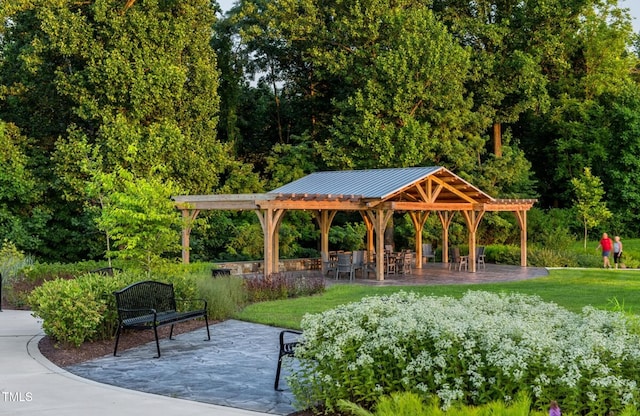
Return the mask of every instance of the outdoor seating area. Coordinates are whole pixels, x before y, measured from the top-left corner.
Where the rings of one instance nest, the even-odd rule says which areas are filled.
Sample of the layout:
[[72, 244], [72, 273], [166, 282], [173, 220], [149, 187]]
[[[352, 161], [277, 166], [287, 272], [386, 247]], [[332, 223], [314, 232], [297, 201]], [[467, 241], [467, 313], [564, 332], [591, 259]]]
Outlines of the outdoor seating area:
[[[451, 261], [449, 264], [449, 269], [457, 270], [459, 271], [463, 270], [468, 271], [469, 267], [470, 256], [461, 254], [460, 247], [451, 247]], [[484, 252], [485, 248], [484, 246], [477, 246], [475, 252], [475, 258], [477, 269], [486, 269], [485, 256]]]
[[[376, 254], [373, 252], [370, 258], [367, 250], [357, 250], [352, 252], [348, 251], [330, 251], [326, 257], [323, 252], [322, 262], [327, 276], [332, 276], [337, 280], [347, 275], [350, 281], [354, 281], [356, 277], [368, 278], [370, 274], [376, 274]], [[384, 271], [385, 275], [405, 275], [412, 274], [416, 264], [416, 258], [415, 253], [410, 250], [405, 250], [398, 252], [392, 251], [390, 245], [385, 249], [384, 258]]]
[[[442, 229], [441, 241], [444, 248], [449, 246], [448, 231], [455, 214], [462, 215], [467, 229], [467, 245], [475, 251], [478, 226], [486, 212], [511, 212], [517, 217], [520, 230], [520, 265], [527, 266], [526, 213], [537, 200], [531, 199], [497, 199], [492, 197], [442, 166], [315, 172], [265, 193], [260, 194], [194, 195], [176, 195], [172, 197], [184, 217], [195, 219], [201, 210], [252, 210], [258, 216], [263, 229], [264, 247], [263, 273], [267, 275], [280, 270], [279, 251], [275, 245], [282, 218], [288, 211], [312, 210], [320, 232], [320, 250], [323, 254], [322, 271], [337, 278], [348, 275], [351, 282], [360, 269], [367, 275], [373, 272], [377, 280], [384, 280], [386, 275], [408, 274], [421, 267], [431, 259], [436, 260], [432, 245], [421, 242], [425, 223], [430, 213], [436, 213]], [[329, 233], [337, 212], [359, 212], [366, 228], [366, 249], [368, 253], [362, 266], [359, 260], [343, 258], [339, 268], [337, 254], [333, 256], [329, 251]], [[415, 252], [411, 267], [399, 254], [395, 256], [385, 245], [384, 233], [388, 223], [397, 212], [406, 212], [410, 217], [414, 229], [412, 246]], [[189, 263], [189, 228], [184, 228], [182, 235], [182, 258], [184, 263]], [[461, 257], [456, 264], [458, 270], [465, 269], [472, 273], [476, 272], [476, 261], [470, 263]], [[373, 265], [374, 253], [385, 253], [384, 263], [379, 256]], [[445, 263], [450, 260], [446, 250], [441, 257]]]

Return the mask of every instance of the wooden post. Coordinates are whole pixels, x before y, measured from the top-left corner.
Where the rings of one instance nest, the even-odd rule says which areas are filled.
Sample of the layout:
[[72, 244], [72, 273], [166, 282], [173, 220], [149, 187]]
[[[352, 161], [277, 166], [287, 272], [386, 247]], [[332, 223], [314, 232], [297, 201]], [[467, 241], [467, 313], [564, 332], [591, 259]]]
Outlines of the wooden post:
[[268, 276], [271, 274], [279, 271], [279, 262], [278, 249], [276, 246], [279, 240], [277, 234], [279, 230], [280, 223], [286, 210], [280, 209], [266, 208], [268, 209], [258, 210], [255, 211], [260, 221], [263, 230], [264, 242], [264, 255], [263, 270], [264, 276]]
[[[314, 215], [320, 229], [321, 237], [321, 252], [326, 254], [326, 258], [329, 258], [328, 254], [329, 248], [329, 242], [328, 235], [330, 230], [331, 224], [337, 212], [336, 210], [320, 210], [322, 211], [315, 212]], [[322, 270], [323, 276], [327, 274], [326, 265], [322, 261]]]
[[416, 262], [416, 268], [421, 269], [423, 265], [422, 258], [422, 233], [426, 220], [431, 212], [428, 211], [410, 211], [409, 214], [413, 223], [415, 231]]
[[468, 228], [468, 237], [469, 255], [469, 259], [470, 271], [474, 273], [476, 272], [476, 236], [478, 227], [481, 220], [483, 216], [485, 211], [480, 211], [472, 210], [470, 211], [462, 211]]
[[448, 211], [438, 211], [438, 216], [441, 222], [442, 228], [442, 259], [443, 263], [449, 263], [448, 252], [449, 245], [448, 240], [448, 231], [455, 212], [451, 213]]
[[368, 214], [372, 223], [373, 223], [376, 235], [376, 279], [380, 281], [384, 281], [384, 234], [386, 226], [393, 214], [393, 210], [377, 209], [373, 211], [367, 211], [367, 216]]
[[520, 210], [513, 212], [517, 219], [521, 230], [520, 237], [521, 259], [521, 267], [527, 267], [527, 210]]
[[200, 211], [196, 209], [192, 210], [186, 209], [182, 209], [181, 211], [183, 219], [182, 230], [182, 260], [183, 264], [190, 264], [190, 234], [192, 227], [193, 222], [197, 216]]
[[375, 243], [374, 239], [375, 233], [375, 229], [374, 225], [371, 220], [367, 215], [366, 212], [360, 211], [364, 222], [367, 229], [366, 241], [367, 254], [366, 263], [370, 263], [372, 260], [375, 247]]

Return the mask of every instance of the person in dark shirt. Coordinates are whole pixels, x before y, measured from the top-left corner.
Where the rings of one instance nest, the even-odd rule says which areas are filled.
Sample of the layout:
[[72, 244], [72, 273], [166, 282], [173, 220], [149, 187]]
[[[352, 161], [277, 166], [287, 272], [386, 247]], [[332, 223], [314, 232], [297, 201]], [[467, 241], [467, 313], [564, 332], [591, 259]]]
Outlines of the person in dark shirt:
[[619, 236], [615, 236], [614, 238], [613, 247], [613, 254], [615, 269], [617, 269], [621, 259], [623, 249], [623, 245], [621, 241]]

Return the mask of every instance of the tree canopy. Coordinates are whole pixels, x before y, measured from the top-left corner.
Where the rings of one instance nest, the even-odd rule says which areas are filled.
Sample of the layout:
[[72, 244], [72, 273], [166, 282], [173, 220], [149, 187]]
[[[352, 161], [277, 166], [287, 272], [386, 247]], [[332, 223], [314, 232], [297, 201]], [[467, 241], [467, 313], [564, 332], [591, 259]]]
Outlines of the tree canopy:
[[[0, 145], [0, 231], [22, 248], [51, 259], [93, 258], [103, 255], [106, 235], [95, 227], [106, 203], [129, 190], [98, 181], [118, 172], [131, 174], [130, 184], [173, 184], [185, 193], [262, 192], [319, 170], [443, 165], [495, 197], [539, 197], [542, 207], [569, 208], [575, 204], [571, 180], [588, 167], [604, 182], [604, 199], [615, 214], [608, 226], [640, 233], [640, 196], [636, 185], [640, 170], [636, 155], [640, 146], [639, 35], [633, 33], [629, 13], [614, 0], [424, 0], [373, 1], [241, 0], [224, 16], [218, 14], [220, 6], [209, 0], [91, 0], [15, 0], [0, 3]], [[260, 233], [254, 218], [241, 214], [210, 214], [208, 227], [194, 233], [195, 258], [241, 254], [241, 243]], [[314, 239], [306, 214], [285, 217], [287, 255], [300, 255]], [[354, 218], [338, 217], [339, 225], [347, 231]], [[492, 218], [493, 223], [507, 225], [504, 219]], [[255, 257], [260, 247], [246, 252]]]

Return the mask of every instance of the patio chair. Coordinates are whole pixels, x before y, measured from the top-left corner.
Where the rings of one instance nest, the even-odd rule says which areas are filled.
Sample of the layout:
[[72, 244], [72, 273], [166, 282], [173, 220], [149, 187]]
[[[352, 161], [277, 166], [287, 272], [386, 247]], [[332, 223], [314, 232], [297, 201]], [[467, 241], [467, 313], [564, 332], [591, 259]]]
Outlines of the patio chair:
[[484, 270], [485, 268], [485, 253], [484, 255], [485, 248], [484, 246], [480, 246], [476, 248], [476, 262], [479, 268], [481, 266]]
[[453, 255], [453, 259], [451, 263], [449, 263], [449, 268], [450, 270], [453, 265], [454, 270], [462, 270], [462, 266], [463, 267], [467, 270], [468, 270], [468, 256], [464, 256], [460, 255], [460, 250], [457, 246], [452, 248]]
[[409, 251], [404, 251], [406, 252], [403, 252], [401, 257], [399, 257], [399, 262], [398, 269], [399, 273], [404, 274], [411, 274], [412, 272], [413, 253]]
[[354, 272], [353, 267], [352, 258], [351, 254], [343, 253], [338, 253], [338, 261], [336, 265], [335, 279], [338, 279], [341, 273], [349, 273], [349, 280], [353, 280], [354, 276]]
[[336, 268], [335, 263], [334, 261], [330, 260], [328, 253], [324, 252], [321, 252], [322, 262], [322, 266], [324, 270], [324, 272], [328, 274], [332, 272], [335, 272]]
[[385, 266], [386, 274], [390, 274], [389, 275], [398, 273], [397, 272], [397, 255], [391, 252], [387, 252], [389, 253], [385, 253]]
[[422, 245], [422, 253], [423, 263], [428, 263], [429, 259], [431, 258], [435, 263], [435, 252], [433, 251], [432, 244], [428, 243]]
[[364, 276], [365, 262], [365, 255], [366, 251], [358, 250], [353, 252], [352, 261], [352, 268], [354, 277], [354, 279], [358, 270], [361, 270]]

